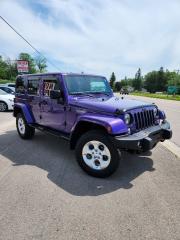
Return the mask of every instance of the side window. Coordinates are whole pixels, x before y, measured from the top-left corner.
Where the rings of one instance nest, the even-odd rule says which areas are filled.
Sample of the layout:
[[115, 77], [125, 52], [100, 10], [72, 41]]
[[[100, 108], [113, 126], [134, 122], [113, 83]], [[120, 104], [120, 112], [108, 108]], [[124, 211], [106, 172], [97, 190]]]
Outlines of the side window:
[[24, 94], [25, 92], [25, 78], [20, 76], [20, 78], [19, 76], [16, 80], [16, 93], [19, 93]]
[[39, 78], [28, 78], [28, 94], [33, 95], [39, 95]]
[[53, 90], [60, 90], [60, 87], [58, 79], [53, 77], [54, 78], [51, 78], [43, 79], [43, 95], [49, 97], [50, 95], [50, 91]]

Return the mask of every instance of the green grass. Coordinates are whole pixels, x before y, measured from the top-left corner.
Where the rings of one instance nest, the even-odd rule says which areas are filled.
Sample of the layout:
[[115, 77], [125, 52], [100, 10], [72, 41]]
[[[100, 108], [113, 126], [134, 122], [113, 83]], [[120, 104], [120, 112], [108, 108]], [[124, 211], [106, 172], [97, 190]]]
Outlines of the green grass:
[[13, 82], [15, 81], [9, 80], [0, 79], [0, 84], [4, 84], [9, 82]]
[[131, 94], [131, 95], [140, 96], [148, 97], [152, 98], [156, 98], [169, 100], [173, 100], [180, 101], [180, 95], [177, 95], [173, 96], [175, 95], [160, 94], [145, 93], [143, 92], [134, 92], [132, 93]]

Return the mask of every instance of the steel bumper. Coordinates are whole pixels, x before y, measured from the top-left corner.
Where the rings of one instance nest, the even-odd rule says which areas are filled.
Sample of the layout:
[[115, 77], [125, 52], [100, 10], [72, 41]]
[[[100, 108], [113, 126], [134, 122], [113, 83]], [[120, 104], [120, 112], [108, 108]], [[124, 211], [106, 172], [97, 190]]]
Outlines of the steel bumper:
[[147, 151], [153, 148], [159, 141], [163, 141], [172, 137], [172, 130], [170, 129], [170, 125], [167, 121], [163, 121], [161, 125], [153, 126], [143, 130], [137, 133], [131, 134], [133, 135], [123, 136], [118, 136], [112, 137], [112, 140], [116, 147], [120, 149], [131, 150], [136, 150]]

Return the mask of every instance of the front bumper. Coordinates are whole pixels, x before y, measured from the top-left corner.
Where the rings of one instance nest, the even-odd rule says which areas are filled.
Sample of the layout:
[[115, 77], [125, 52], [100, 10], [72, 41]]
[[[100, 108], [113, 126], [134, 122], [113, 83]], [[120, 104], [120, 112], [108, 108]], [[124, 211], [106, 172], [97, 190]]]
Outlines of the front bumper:
[[131, 135], [125, 136], [118, 136], [112, 137], [112, 140], [117, 148], [127, 150], [132, 150], [147, 151], [153, 148], [159, 141], [163, 141], [172, 137], [172, 131], [170, 128], [170, 124], [166, 121], [164, 121], [161, 125], [153, 126]]

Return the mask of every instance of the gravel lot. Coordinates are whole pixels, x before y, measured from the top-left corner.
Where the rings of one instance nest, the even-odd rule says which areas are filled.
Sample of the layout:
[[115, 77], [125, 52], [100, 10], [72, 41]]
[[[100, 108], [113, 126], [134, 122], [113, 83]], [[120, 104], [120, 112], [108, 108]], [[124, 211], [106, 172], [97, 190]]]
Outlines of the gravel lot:
[[123, 153], [121, 163], [117, 172], [111, 177], [107, 179], [98, 179], [88, 176], [80, 169], [75, 160], [73, 152], [69, 150], [68, 143], [57, 138], [37, 131], [35, 138], [29, 141], [21, 140], [18, 136], [15, 129], [15, 119], [12, 118], [12, 113], [0, 113], [0, 240], [58, 239], [64, 240], [73, 239], [100, 239], [126, 240], [163, 239], [171, 240], [180, 238], [180, 160], [167, 150], [160, 144], [155, 148], [149, 156], [140, 156]]

